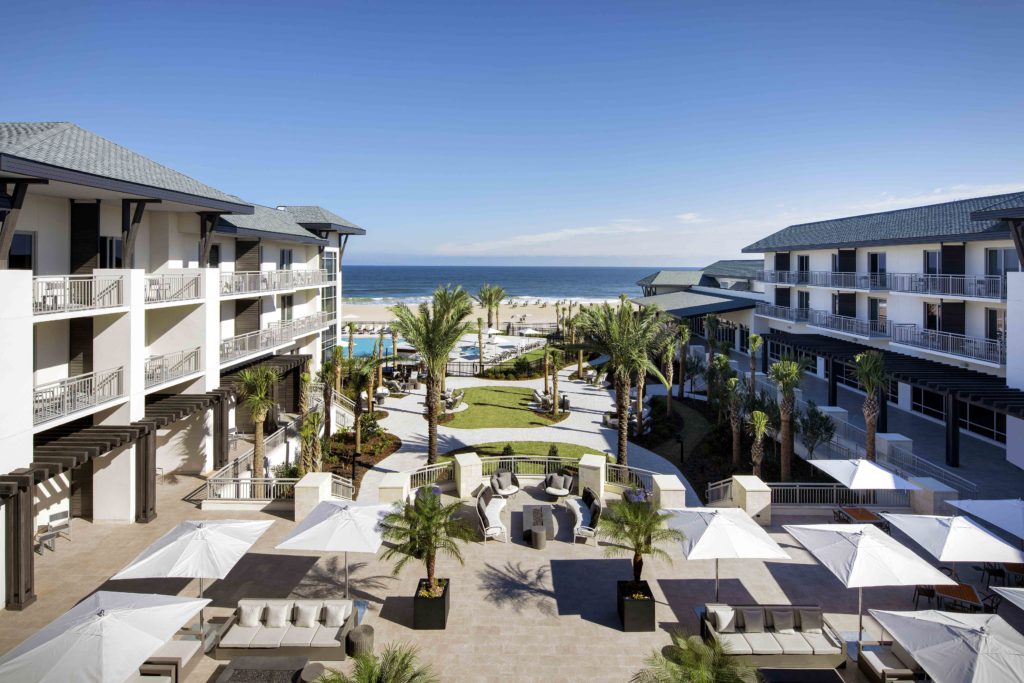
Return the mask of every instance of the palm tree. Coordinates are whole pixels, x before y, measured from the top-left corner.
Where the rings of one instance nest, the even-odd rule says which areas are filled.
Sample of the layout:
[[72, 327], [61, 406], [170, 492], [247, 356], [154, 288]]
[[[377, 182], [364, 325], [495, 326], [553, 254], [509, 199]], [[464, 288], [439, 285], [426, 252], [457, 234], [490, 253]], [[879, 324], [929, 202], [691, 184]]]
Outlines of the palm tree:
[[707, 365], [703, 357], [696, 355], [688, 355], [685, 359], [685, 371], [683, 377], [690, 377], [691, 389], [691, 393], [695, 393], [695, 382], [701, 375], [705, 373], [707, 369]]
[[705, 335], [708, 343], [707, 358], [709, 366], [717, 344], [718, 332], [720, 328], [720, 320], [718, 316], [713, 314], [708, 314], [705, 319]]
[[462, 288], [445, 286], [435, 290], [432, 305], [420, 304], [416, 312], [404, 304], [391, 309], [396, 318], [395, 327], [404, 339], [417, 349], [427, 369], [426, 406], [428, 425], [428, 465], [437, 462], [437, 428], [439, 416], [441, 388], [446, 371], [449, 355], [458, 343], [461, 337], [471, 329], [471, 325], [465, 321], [473, 311], [470, 298]]
[[483, 322], [482, 317], [477, 317], [477, 328], [479, 363], [479, 372], [482, 376], [484, 372], [484, 361]]
[[726, 398], [729, 420], [732, 432], [732, 463], [733, 471], [738, 471], [741, 465], [743, 410], [744, 398], [741, 384], [738, 378], [733, 377], [726, 382]]
[[435, 674], [429, 665], [421, 665], [417, 662], [418, 648], [407, 644], [390, 644], [384, 646], [383, 651], [379, 656], [369, 651], [354, 655], [355, 664], [351, 676], [332, 669], [321, 675], [316, 683], [438, 683], [440, 679]]
[[337, 379], [341, 372], [333, 357], [322, 361], [320, 369], [317, 375], [317, 380], [322, 386], [324, 418], [323, 423], [326, 435], [330, 436], [332, 433], [331, 415], [333, 411], [334, 394], [336, 386]]
[[562, 362], [561, 357], [561, 352], [557, 349], [553, 349], [551, 354], [552, 374], [552, 399], [551, 403], [552, 407], [551, 411], [553, 416], [558, 417], [559, 412], [558, 376]]
[[867, 460], [874, 461], [876, 457], [876, 451], [875, 442], [878, 418], [881, 406], [881, 401], [885, 399], [885, 392], [887, 388], [887, 377], [885, 371], [884, 358], [880, 351], [872, 350], [857, 354], [854, 358], [854, 373], [865, 394], [862, 410], [865, 422], [866, 439], [865, 448]]
[[762, 411], [756, 410], [750, 413], [748, 420], [748, 428], [753, 440], [751, 455], [754, 476], [760, 477], [764, 450], [764, 439], [769, 430], [769, 424], [768, 416]]
[[836, 427], [831, 417], [819, 410], [813, 401], [808, 401], [807, 409], [802, 414], [797, 421], [802, 443], [807, 450], [807, 460], [813, 459], [813, 454], [818, 445], [830, 442], [834, 436]]
[[718, 423], [722, 423], [725, 417], [727, 408], [726, 384], [735, 374], [729, 364], [729, 359], [727, 355], [721, 354], [713, 357], [710, 365], [706, 371], [709, 401], [711, 403], [712, 392], [714, 397], [713, 405], [717, 413]]
[[549, 349], [546, 345], [543, 349], [543, 364], [544, 386], [544, 394], [549, 395], [550, 391], [549, 380], [550, 366]]
[[660, 360], [663, 368], [668, 390], [666, 394], [666, 416], [672, 416], [672, 394], [671, 390], [674, 380], [675, 356], [678, 349], [678, 332], [676, 323], [666, 323], [664, 337], [660, 346]]
[[670, 636], [673, 643], [661, 652], [654, 652], [646, 660], [647, 668], [638, 671], [631, 679], [631, 683], [757, 683], [759, 679], [756, 668], [749, 664], [742, 658], [734, 656], [715, 638], [706, 642], [699, 636], [672, 632]]
[[473, 297], [486, 311], [488, 328], [495, 327], [498, 308], [506, 293], [504, 289], [496, 285], [484, 284], [478, 290], [477, 294]]
[[645, 501], [637, 502], [625, 500], [610, 505], [598, 522], [598, 532], [611, 543], [605, 547], [605, 556], [632, 554], [633, 581], [639, 583], [642, 579], [644, 556], [659, 557], [671, 563], [671, 557], [659, 546], [672, 542], [681, 543], [685, 538], [681, 531], [667, 527], [666, 521], [671, 518], [670, 514], [661, 512]]
[[[365, 391], [369, 396], [378, 365], [387, 362], [387, 359], [380, 359], [373, 356], [361, 356], [351, 359], [346, 359], [347, 366], [346, 370], [349, 377], [350, 389], [354, 392], [355, 400], [353, 406], [353, 416], [355, 439], [355, 453], [359, 454], [362, 447], [362, 416], [366, 413], [360, 395]], [[367, 407], [371, 407], [368, 401]]]
[[354, 337], [356, 326], [354, 322], [350, 322], [347, 326], [348, 330], [348, 357], [351, 359], [354, 355]]
[[428, 488], [419, 490], [411, 503], [396, 503], [394, 510], [386, 515], [380, 525], [383, 538], [393, 543], [381, 556], [383, 560], [397, 559], [393, 571], [395, 576], [411, 561], [422, 561], [425, 566], [429, 590], [435, 598], [441, 594], [435, 573], [437, 554], [449, 555], [463, 565], [464, 561], [458, 543], [473, 540], [474, 531], [466, 521], [458, 516], [463, 505], [460, 499], [445, 506], [438, 495]]
[[253, 478], [258, 480], [265, 478], [264, 465], [265, 452], [264, 433], [264, 422], [269, 412], [274, 406], [274, 388], [279, 379], [279, 373], [273, 368], [263, 364], [241, 370], [238, 374], [239, 392], [245, 406], [250, 413], [254, 425]]
[[679, 400], [685, 399], [685, 384], [687, 373], [687, 358], [689, 354], [689, 347], [691, 332], [688, 324], [684, 322], [679, 327], [679, 343], [680, 347], [679, 366], [679, 373], [680, 377], [679, 388]]
[[302, 447], [300, 474], [312, 472], [318, 472], [322, 470], [322, 448], [321, 433], [324, 427], [324, 414], [318, 411], [307, 415], [300, 427], [299, 434]]
[[752, 396], [756, 393], [756, 371], [757, 353], [763, 345], [763, 338], [755, 333], [751, 333], [748, 340], [749, 360], [750, 373], [749, 384], [749, 395]]
[[779, 435], [781, 444], [780, 449], [780, 477], [783, 482], [790, 481], [792, 476], [792, 461], [794, 450], [793, 416], [795, 408], [795, 390], [799, 387], [806, 365], [802, 362], [791, 359], [784, 359], [774, 363], [769, 369], [769, 377], [777, 387], [779, 395], [780, 429]]

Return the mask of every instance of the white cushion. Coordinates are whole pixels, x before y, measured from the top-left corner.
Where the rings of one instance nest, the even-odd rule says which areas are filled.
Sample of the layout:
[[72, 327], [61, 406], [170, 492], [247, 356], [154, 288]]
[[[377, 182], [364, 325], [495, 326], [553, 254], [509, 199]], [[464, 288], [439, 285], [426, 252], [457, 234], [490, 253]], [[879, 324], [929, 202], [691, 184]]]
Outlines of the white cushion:
[[752, 654], [751, 648], [742, 634], [732, 633], [721, 633], [716, 636], [718, 640], [729, 654], [738, 655], [748, 655]]
[[544, 490], [549, 495], [559, 497], [569, 495], [570, 491], [567, 489], [558, 489], [551, 487], [549, 487]]
[[795, 634], [794, 621], [794, 615], [792, 610], [788, 609], [771, 609], [771, 613], [773, 624], [772, 630], [776, 633], [787, 634]]
[[752, 609], [740, 609], [743, 619], [743, 628], [744, 632], [755, 633], [760, 633], [764, 631], [764, 613], [762, 609], [758, 608]]
[[805, 632], [801, 634], [807, 643], [812, 647], [814, 654], [818, 655], [823, 654], [839, 654], [842, 650], [841, 645], [834, 643], [827, 635], [820, 633], [809, 633]]
[[239, 625], [248, 628], [260, 627], [263, 611], [265, 606], [265, 602], [257, 602], [241, 601], [239, 604]]
[[291, 602], [269, 602], [267, 606], [266, 615], [264, 623], [267, 628], [283, 628], [289, 625], [293, 603]]
[[261, 630], [261, 626], [247, 627], [235, 624], [222, 636], [219, 642], [220, 646], [226, 648], [245, 648], [249, 647], [255, 635]]
[[742, 634], [750, 648], [751, 654], [760, 655], [783, 654], [783, 650], [780, 644], [775, 639], [771, 633], [748, 633], [746, 632]]
[[342, 627], [352, 611], [352, 600], [336, 600], [334, 601], [324, 601], [324, 610], [323, 625], [332, 628], [337, 628]]
[[284, 636], [290, 626], [275, 628], [263, 626], [254, 636], [249, 645], [250, 648], [270, 648], [279, 647]]
[[862, 651], [860, 655], [865, 663], [874, 671], [880, 675], [887, 670], [894, 670], [907, 668], [891, 650], [887, 648], [881, 649], [866, 649]]
[[799, 609], [801, 632], [806, 633], [822, 634], [823, 618], [820, 610], [813, 610]]
[[313, 627], [301, 627], [293, 625], [288, 627], [281, 641], [281, 647], [308, 647], [320, 626], [314, 623]]
[[713, 607], [709, 609], [709, 615], [711, 618], [711, 622], [716, 631], [723, 634], [734, 633], [736, 629], [736, 611], [730, 607]]
[[573, 498], [568, 501], [568, 505], [573, 513], [577, 521], [577, 526], [590, 526], [591, 513], [589, 507], [579, 498]]
[[160, 647], [157, 651], [153, 653], [152, 657], [167, 658], [172, 658], [178, 660], [181, 667], [187, 665], [193, 658], [202, 654], [201, 640], [192, 639], [188, 640], [176, 640], [172, 639]]
[[296, 602], [294, 625], [300, 628], [316, 628], [322, 603], [318, 602]]
[[506, 488], [497, 488], [497, 494], [501, 496], [508, 496], [518, 492], [519, 488], [514, 485], [512, 485]]
[[809, 655], [814, 653], [814, 649], [804, 638], [800, 633], [782, 633], [776, 632], [772, 634], [783, 650], [784, 654], [804, 654]]
[[337, 647], [342, 644], [339, 638], [340, 628], [324, 626], [322, 624], [316, 631], [310, 644], [311, 647]]

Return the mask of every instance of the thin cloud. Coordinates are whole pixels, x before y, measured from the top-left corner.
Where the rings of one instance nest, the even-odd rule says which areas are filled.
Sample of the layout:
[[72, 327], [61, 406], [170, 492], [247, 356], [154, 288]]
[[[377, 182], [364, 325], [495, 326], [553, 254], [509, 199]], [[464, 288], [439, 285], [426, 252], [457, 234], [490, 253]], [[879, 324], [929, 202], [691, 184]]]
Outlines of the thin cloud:
[[686, 213], [678, 214], [675, 219], [680, 223], [686, 225], [690, 225], [706, 223], [709, 221], [696, 212], [688, 212]]
[[[647, 233], [655, 231], [656, 227], [642, 225], [630, 220], [619, 220], [609, 225], [569, 228], [537, 233], [526, 233], [500, 239], [471, 242], [450, 242], [439, 245], [435, 251], [437, 255], [454, 256], [485, 255], [519, 256], [541, 255], [546, 256], [569, 255], [577, 255], [584, 251], [589, 251], [595, 242], [576, 241], [580, 238], [589, 237]], [[598, 240], [599, 253], [609, 254], [609, 242]]]
[[981, 185], [960, 184], [942, 188], [936, 188], [930, 191], [904, 196], [893, 196], [885, 192], [878, 199], [845, 207], [849, 210], [860, 212], [878, 212], [941, 203], [974, 197], [1012, 193], [1024, 191], [1024, 182]]

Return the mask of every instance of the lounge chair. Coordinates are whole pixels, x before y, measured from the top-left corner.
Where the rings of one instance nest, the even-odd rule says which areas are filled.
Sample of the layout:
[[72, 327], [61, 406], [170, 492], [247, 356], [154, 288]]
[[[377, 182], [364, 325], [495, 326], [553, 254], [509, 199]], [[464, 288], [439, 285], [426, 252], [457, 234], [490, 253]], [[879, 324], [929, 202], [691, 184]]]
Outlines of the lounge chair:
[[497, 472], [490, 478], [490, 487], [496, 495], [506, 498], [513, 496], [520, 491], [521, 487], [519, 480], [515, 473], [507, 470]]
[[891, 681], [915, 681], [923, 672], [920, 666], [906, 650], [896, 641], [863, 641], [858, 643], [858, 667], [872, 683], [887, 683]]
[[569, 498], [566, 501], [566, 506], [573, 515], [574, 519], [574, 525], [573, 529], [574, 539], [583, 538], [586, 544], [592, 537], [596, 543], [598, 522], [603, 511], [603, 501], [588, 487], [583, 490], [582, 496]]
[[506, 544], [509, 540], [508, 530], [501, 518], [501, 513], [506, 505], [506, 501], [503, 497], [496, 495], [492, 489], [484, 487], [478, 497], [476, 507], [482, 530], [484, 543], [489, 539], [496, 539], [503, 534]]
[[405, 387], [396, 380], [388, 380], [385, 385], [392, 393], [405, 393]]
[[461, 405], [464, 396], [464, 392], [451, 395], [453, 396], [446, 401], [446, 410], [451, 411], [457, 410]]
[[545, 476], [543, 487], [546, 493], [558, 499], [564, 498], [569, 495], [573, 489], [574, 479], [573, 475], [569, 474], [563, 474], [552, 473]]

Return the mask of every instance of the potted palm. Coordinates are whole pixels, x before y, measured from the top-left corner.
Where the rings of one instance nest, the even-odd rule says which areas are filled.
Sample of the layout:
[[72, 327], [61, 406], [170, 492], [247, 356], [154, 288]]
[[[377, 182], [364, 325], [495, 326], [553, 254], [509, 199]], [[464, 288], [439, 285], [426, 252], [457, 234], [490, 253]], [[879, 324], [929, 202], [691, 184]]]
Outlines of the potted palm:
[[383, 652], [379, 655], [369, 652], [360, 653], [354, 656], [355, 664], [351, 675], [347, 675], [331, 668], [318, 679], [318, 683], [435, 683], [439, 680], [429, 665], [421, 664], [417, 661], [418, 651], [416, 647], [406, 644], [392, 644], [384, 645]]
[[631, 678], [631, 683], [696, 683], [700, 682], [729, 683], [757, 683], [759, 679], [756, 668], [740, 657], [731, 656], [716, 639], [705, 643], [699, 636], [671, 632], [672, 644], [659, 652], [652, 653], [646, 661], [647, 666]]
[[646, 502], [625, 500], [614, 504], [601, 516], [598, 525], [599, 534], [609, 541], [604, 553], [609, 556], [632, 554], [633, 580], [617, 581], [617, 605], [619, 617], [624, 631], [655, 631], [655, 599], [648, 583], [642, 580], [644, 556], [659, 557], [671, 562], [671, 557], [659, 546], [671, 542], [681, 543], [684, 539], [682, 532], [668, 527], [666, 523], [670, 515], [659, 511]]
[[386, 515], [381, 524], [383, 538], [394, 543], [381, 555], [384, 560], [397, 559], [393, 570], [396, 576], [410, 561], [424, 562], [427, 577], [419, 580], [413, 603], [413, 629], [445, 629], [450, 608], [450, 579], [436, 577], [436, 561], [439, 553], [454, 558], [461, 564], [464, 560], [458, 543], [472, 540], [473, 530], [465, 521], [455, 517], [462, 506], [461, 500], [445, 505], [438, 494], [429, 489], [421, 489], [410, 504], [397, 503], [395, 509]]

